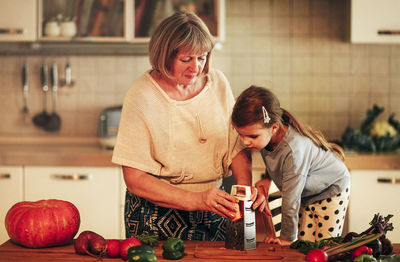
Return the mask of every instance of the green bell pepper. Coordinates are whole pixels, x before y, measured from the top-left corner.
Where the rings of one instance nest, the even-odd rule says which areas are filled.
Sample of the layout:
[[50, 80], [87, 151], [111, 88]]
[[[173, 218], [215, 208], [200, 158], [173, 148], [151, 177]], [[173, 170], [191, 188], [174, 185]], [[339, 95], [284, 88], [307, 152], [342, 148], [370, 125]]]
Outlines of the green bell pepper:
[[377, 260], [372, 256], [365, 253], [361, 255], [356, 257], [357, 258], [354, 258], [353, 262], [376, 262]]
[[151, 247], [147, 245], [140, 245], [136, 246], [133, 246], [128, 249], [128, 256], [139, 253], [146, 253], [155, 254], [155, 250]]
[[131, 262], [156, 262], [157, 260], [156, 254], [154, 249], [152, 247], [145, 245], [140, 245], [138, 246], [133, 246], [128, 249], [128, 261]]
[[163, 258], [171, 260], [176, 260], [182, 258], [184, 254], [185, 246], [185, 245], [182, 239], [177, 238], [173, 237], [169, 237], [166, 241], [162, 246], [163, 250]]
[[163, 251], [162, 255], [163, 257], [164, 258], [170, 260], [177, 260], [181, 258], [182, 258], [184, 253], [179, 251], [175, 251], [169, 252]]

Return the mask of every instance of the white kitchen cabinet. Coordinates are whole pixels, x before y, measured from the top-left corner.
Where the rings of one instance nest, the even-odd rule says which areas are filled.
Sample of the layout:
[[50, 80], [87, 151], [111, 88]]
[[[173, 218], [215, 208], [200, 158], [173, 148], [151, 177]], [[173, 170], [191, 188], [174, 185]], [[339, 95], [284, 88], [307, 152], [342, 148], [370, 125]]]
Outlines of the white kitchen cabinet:
[[8, 210], [16, 203], [23, 200], [23, 170], [22, 166], [0, 166], [0, 244], [5, 242], [9, 238], [4, 225], [4, 220]]
[[123, 176], [122, 168], [119, 168], [120, 176], [121, 177], [120, 184], [121, 191], [120, 192], [120, 211], [121, 217], [120, 221], [121, 221], [120, 235], [123, 240], [126, 237], [125, 232], [125, 228], [124, 213], [125, 203], [126, 187], [125, 182]]
[[54, 198], [69, 201], [75, 205], [80, 211], [81, 223], [79, 233], [86, 230], [91, 230], [101, 235], [106, 238], [120, 238], [121, 227], [120, 196], [121, 178], [120, 169], [116, 167], [47, 167], [28, 166], [25, 169], [25, 181], [24, 185], [25, 199], [29, 201], [36, 201], [42, 199], [50, 199]]
[[351, 33], [351, 43], [400, 43], [400, 15], [399, 17], [400, 4], [400, 0], [351, 0]]
[[[177, 11], [183, 10], [196, 13], [205, 23], [208, 27], [212, 35], [218, 40], [224, 40], [225, 30], [225, 0], [198, 0], [194, 1], [180, 0], [154, 0], [156, 1], [134, 0], [102, 1], [38, 0], [38, 11], [39, 15], [38, 28], [38, 39], [42, 42], [120, 42], [139, 43], [148, 42], [156, 26], [165, 18], [171, 15]], [[66, 21], [70, 21], [75, 27], [75, 32], [70, 34], [71, 30], [67, 30], [67, 34], [63, 33], [63, 27]]]
[[400, 193], [400, 170], [351, 170], [351, 190], [348, 214], [348, 221], [349, 231], [359, 233], [365, 230], [370, 226], [369, 223], [373, 218], [374, 214], [380, 213], [381, 215], [386, 216], [389, 214], [395, 215], [390, 220], [394, 226], [394, 230], [387, 233], [388, 238], [394, 243], [400, 242], [400, 232], [399, 228], [400, 222], [400, 207], [398, 204], [398, 197]]
[[35, 41], [37, 37], [37, 4], [36, 0], [0, 0], [0, 41]]

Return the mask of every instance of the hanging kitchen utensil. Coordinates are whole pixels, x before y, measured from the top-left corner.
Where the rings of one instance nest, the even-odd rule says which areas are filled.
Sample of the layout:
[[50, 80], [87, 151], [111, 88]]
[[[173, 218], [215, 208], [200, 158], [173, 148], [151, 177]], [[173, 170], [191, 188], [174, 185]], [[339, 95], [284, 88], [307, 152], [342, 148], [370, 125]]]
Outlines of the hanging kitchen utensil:
[[61, 88], [69, 88], [73, 87], [74, 83], [74, 81], [72, 79], [72, 69], [70, 63], [68, 58], [65, 67], [65, 79], [61, 79], [60, 82]]
[[66, 85], [69, 86], [71, 85], [72, 81], [72, 72], [71, 67], [69, 63], [69, 61], [67, 61], [65, 68], [65, 77]]
[[28, 100], [29, 87], [28, 82], [28, 66], [26, 61], [25, 61], [22, 68], [22, 79], [23, 97], [23, 113], [24, 123], [27, 124], [28, 122], [29, 117]]
[[44, 128], [46, 131], [50, 131], [52, 132], [57, 131], [60, 129], [61, 125], [61, 119], [59, 115], [57, 114], [56, 109], [57, 98], [58, 90], [58, 68], [56, 63], [54, 62], [51, 67], [50, 69], [51, 73], [50, 75], [52, 87], [52, 113], [50, 114], [49, 121], [45, 124]]
[[42, 88], [43, 106], [42, 104], [43, 109], [42, 112], [34, 116], [33, 121], [34, 124], [39, 127], [42, 128], [46, 125], [49, 120], [49, 116], [47, 112], [47, 93], [49, 88], [48, 87], [48, 67], [46, 63], [43, 63], [43, 64], [41, 68], [41, 82]]

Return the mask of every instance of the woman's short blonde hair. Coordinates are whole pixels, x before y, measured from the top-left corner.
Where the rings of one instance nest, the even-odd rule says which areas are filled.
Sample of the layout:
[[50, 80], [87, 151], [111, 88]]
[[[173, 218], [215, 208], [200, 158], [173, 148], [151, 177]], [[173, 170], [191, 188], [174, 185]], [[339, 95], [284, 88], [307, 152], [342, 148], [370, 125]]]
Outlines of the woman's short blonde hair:
[[173, 61], [179, 51], [184, 50], [190, 53], [196, 54], [206, 52], [208, 53], [206, 63], [202, 73], [206, 75], [209, 71], [209, 60], [214, 44], [213, 39], [207, 27], [201, 19], [195, 14], [187, 12], [176, 12], [176, 13], [162, 21], [158, 26], [151, 38], [149, 45], [149, 57], [152, 68], [170, 79], [171, 75], [170, 72]]

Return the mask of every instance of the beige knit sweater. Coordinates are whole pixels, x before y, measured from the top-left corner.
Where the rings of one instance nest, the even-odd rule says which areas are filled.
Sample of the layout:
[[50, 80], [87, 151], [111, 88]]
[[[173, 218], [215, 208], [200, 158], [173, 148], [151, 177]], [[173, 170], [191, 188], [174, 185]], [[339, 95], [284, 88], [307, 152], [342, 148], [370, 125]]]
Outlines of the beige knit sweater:
[[220, 71], [212, 70], [208, 75], [206, 86], [197, 96], [185, 101], [175, 101], [168, 96], [153, 79], [148, 71], [138, 79], [128, 91], [124, 100], [120, 124], [112, 159], [114, 163], [135, 168], [160, 177], [160, 179], [175, 186], [192, 191], [201, 191], [221, 185], [222, 177], [229, 175], [229, 167], [234, 156], [243, 149], [237, 134], [230, 124], [230, 117], [234, 99], [228, 81]]

